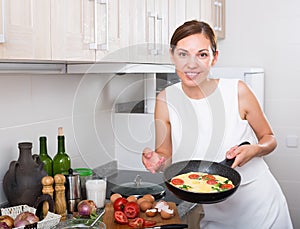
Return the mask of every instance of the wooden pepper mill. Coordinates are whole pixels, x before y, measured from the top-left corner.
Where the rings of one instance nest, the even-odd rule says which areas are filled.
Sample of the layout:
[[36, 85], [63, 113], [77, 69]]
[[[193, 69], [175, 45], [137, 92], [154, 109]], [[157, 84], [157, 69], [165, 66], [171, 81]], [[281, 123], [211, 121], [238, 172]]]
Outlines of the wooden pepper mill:
[[64, 184], [66, 180], [65, 176], [61, 174], [57, 174], [54, 176], [55, 188], [55, 213], [61, 215], [61, 221], [66, 220], [66, 205], [65, 192], [65, 188]]
[[[53, 177], [49, 176], [44, 176], [46, 177], [43, 177], [41, 182], [42, 182], [43, 187], [42, 192], [43, 194], [47, 194], [51, 196], [53, 200], [53, 195], [54, 191], [53, 186], [54, 181]], [[45, 201], [43, 204], [43, 217], [47, 217], [46, 216], [49, 210], [49, 203]]]

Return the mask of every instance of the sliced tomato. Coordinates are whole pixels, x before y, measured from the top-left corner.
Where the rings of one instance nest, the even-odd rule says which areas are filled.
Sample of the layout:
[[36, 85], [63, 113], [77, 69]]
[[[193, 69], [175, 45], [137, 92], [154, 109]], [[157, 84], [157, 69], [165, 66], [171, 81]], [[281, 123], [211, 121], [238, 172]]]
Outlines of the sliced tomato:
[[117, 223], [122, 224], [126, 224], [128, 223], [128, 219], [125, 214], [124, 212], [120, 211], [115, 211], [114, 214], [114, 218]]
[[215, 180], [211, 179], [212, 180], [207, 180], [206, 183], [210, 185], [214, 185], [219, 183]]
[[215, 180], [216, 179], [213, 175], [209, 174], [205, 174], [207, 175], [203, 175], [202, 178], [202, 179], [207, 180]]
[[139, 217], [134, 219], [133, 219], [128, 222], [129, 227], [134, 228], [143, 228], [144, 226], [144, 222], [145, 220], [143, 218]]
[[191, 179], [197, 179], [201, 176], [198, 174], [190, 174], [188, 177]]
[[155, 225], [156, 225], [157, 222], [153, 220], [144, 220], [144, 227], [151, 227]]
[[184, 184], [184, 180], [179, 178], [175, 178], [171, 180], [171, 183], [174, 185], [183, 185]]
[[219, 187], [224, 190], [232, 189], [234, 186], [231, 184], [223, 184]]
[[140, 209], [139, 205], [135, 202], [128, 202], [125, 206], [123, 212], [124, 210], [124, 212], [127, 217], [128, 218], [132, 219], [138, 216], [140, 211]]

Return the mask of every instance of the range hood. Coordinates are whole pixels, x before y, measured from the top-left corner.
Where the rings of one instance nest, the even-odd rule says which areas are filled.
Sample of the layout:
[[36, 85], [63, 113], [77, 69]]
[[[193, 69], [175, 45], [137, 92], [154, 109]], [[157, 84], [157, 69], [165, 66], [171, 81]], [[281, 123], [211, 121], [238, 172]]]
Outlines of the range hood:
[[87, 74], [108, 73], [122, 74], [131, 73], [174, 73], [176, 68], [172, 65], [166, 64], [142, 64], [120, 63], [95, 63], [93, 64], [68, 64], [67, 67], [67, 73], [74, 74]]

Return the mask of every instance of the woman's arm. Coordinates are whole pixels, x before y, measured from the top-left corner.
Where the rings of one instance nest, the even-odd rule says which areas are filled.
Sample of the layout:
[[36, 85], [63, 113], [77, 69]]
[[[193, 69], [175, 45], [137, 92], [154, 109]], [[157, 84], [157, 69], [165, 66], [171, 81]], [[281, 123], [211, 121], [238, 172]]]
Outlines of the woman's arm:
[[155, 152], [151, 149], [147, 148], [143, 150], [142, 161], [144, 165], [150, 172], [154, 173], [163, 170], [167, 165], [171, 164], [172, 149], [171, 134], [171, 128], [170, 126], [168, 110], [166, 102], [166, 96], [165, 91], [161, 91], [158, 95], [156, 99], [155, 112], [154, 116], [155, 120]]
[[254, 94], [248, 86], [243, 81], [239, 81], [238, 87], [239, 109], [240, 115], [243, 120], [247, 120], [254, 131], [258, 140], [258, 144], [254, 145], [247, 145], [239, 147], [234, 147], [227, 152], [227, 158], [233, 158], [235, 155], [236, 157], [235, 161], [232, 167], [241, 166], [243, 165], [253, 158], [266, 155], [272, 152], [276, 147], [277, 143], [270, 125], [257, 99]]
[[156, 136], [155, 141], [155, 151], [160, 155], [166, 158], [166, 159], [169, 163], [171, 162], [172, 150], [171, 129], [167, 104], [166, 99], [166, 92], [164, 89], [163, 91], [159, 93], [156, 99], [155, 114], [154, 113], [155, 121], [155, 132]]

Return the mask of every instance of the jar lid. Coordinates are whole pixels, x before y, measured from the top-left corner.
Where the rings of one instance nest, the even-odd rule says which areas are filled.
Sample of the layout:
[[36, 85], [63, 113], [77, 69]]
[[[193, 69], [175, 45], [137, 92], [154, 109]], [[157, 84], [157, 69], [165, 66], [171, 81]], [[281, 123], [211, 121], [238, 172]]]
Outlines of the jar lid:
[[92, 169], [86, 168], [75, 168], [74, 171], [78, 173], [79, 173], [80, 176], [91, 176], [93, 173]]

